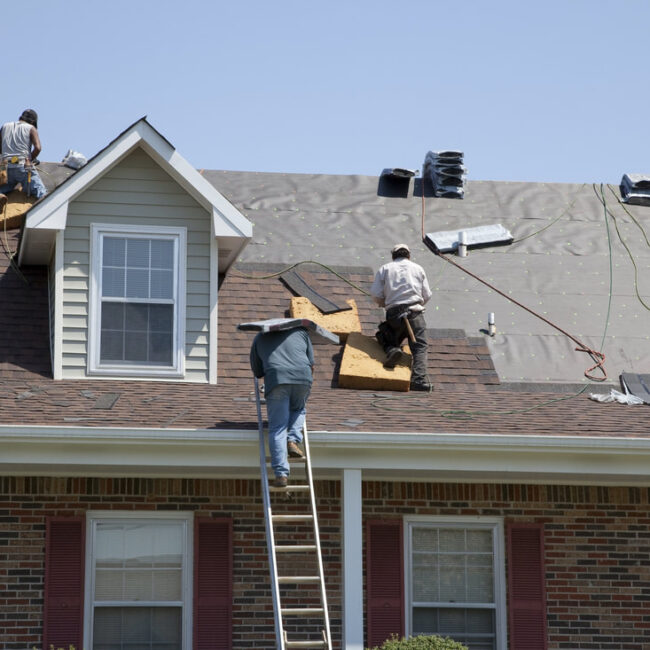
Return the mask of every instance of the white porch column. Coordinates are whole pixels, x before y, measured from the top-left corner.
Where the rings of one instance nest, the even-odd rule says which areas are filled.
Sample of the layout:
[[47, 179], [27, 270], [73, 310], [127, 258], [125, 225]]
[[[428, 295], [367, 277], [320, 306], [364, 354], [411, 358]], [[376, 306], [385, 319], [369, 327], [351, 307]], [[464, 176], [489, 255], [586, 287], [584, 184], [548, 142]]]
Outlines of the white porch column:
[[343, 514], [343, 584], [344, 588], [343, 601], [343, 646], [345, 650], [363, 650], [363, 577], [362, 554], [362, 471], [355, 469], [344, 469], [343, 473], [342, 488]]

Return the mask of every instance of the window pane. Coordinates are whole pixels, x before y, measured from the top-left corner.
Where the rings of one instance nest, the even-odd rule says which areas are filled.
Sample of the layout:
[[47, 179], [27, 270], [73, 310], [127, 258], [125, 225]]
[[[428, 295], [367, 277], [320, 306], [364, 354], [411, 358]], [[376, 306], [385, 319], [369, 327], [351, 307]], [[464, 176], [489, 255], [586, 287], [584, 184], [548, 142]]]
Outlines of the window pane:
[[173, 316], [174, 314], [173, 305], [165, 304], [153, 304], [149, 306], [150, 331], [157, 333], [173, 333]]
[[172, 338], [171, 334], [151, 334], [149, 338], [149, 351], [148, 362], [161, 364], [172, 365]]
[[447, 552], [461, 551], [465, 549], [465, 530], [459, 529], [441, 529], [439, 532], [440, 551]]
[[113, 237], [103, 237], [103, 266], [111, 266], [124, 267], [125, 263], [126, 239]]
[[125, 273], [124, 269], [116, 268], [107, 268], [105, 267], [102, 272], [102, 297], [124, 297], [125, 293]]
[[160, 269], [173, 269], [173, 256], [174, 244], [172, 240], [153, 239], [151, 242], [151, 268]]
[[173, 299], [173, 272], [169, 270], [151, 270], [151, 293], [150, 297], [154, 299]]
[[438, 528], [415, 528], [412, 533], [413, 541], [413, 551], [426, 551], [433, 552], [438, 550]]
[[147, 333], [129, 332], [128, 330], [125, 334], [125, 360], [133, 362], [144, 362], [148, 361], [148, 348]]
[[139, 269], [127, 268], [126, 285], [126, 298], [141, 298], [146, 299], [150, 297], [149, 292], [149, 271], [146, 269]]
[[130, 238], [127, 241], [127, 267], [132, 268], [150, 268], [150, 239]]
[[496, 649], [495, 630], [495, 619], [493, 610], [454, 608], [426, 608], [418, 607], [413, 609], [413, 635], [423, 634], [428, 635], [437, 634], [463, 643], [473, 650], [492, 650]]
[[470, 602], [483, 603], [492, 602], [494, 598], [493, 571], [492, 567], [473, 567], [468, 572], [467, 601]]
[[125, 330], [133, 332], [148, 332], [148, 322], [149, 306], [145, 304], [130, 303], [125, 305]]
[[468, 530], [466, 535], [467, 545], [466, 547], [468, 551], [492, 553], [492, 531], [488, 530], [472, 530]]
[[124, 360], [124, 345], [123, 334], [122, 332], [102, 331], [101, 337], [100, 354], [100, 360], [103, 362], [118, 362]]
[[124, 327], [124, 303], [103, 302], [101, 309], [101, 330], [112, 330], [121, 331]]
[[141, 607], [129, 608], [110, 607], [106, 608], [95, 608], [95, 613], [93, 631], [93, 650], [181, 650], [181, 636], [182, 632], [181, 609], [177, 607]]

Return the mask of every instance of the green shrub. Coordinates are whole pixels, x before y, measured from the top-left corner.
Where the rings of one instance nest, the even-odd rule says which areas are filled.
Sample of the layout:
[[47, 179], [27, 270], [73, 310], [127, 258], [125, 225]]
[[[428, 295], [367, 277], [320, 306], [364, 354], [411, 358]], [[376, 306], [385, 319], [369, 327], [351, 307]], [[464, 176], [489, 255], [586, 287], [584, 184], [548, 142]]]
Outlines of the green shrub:
[[438, 636], [426, 636], [425, 635], [400, 639], [396, 636], [393, 636], [377, 648], [372, 650], [469, 650], [466, 646], [451, 639]]

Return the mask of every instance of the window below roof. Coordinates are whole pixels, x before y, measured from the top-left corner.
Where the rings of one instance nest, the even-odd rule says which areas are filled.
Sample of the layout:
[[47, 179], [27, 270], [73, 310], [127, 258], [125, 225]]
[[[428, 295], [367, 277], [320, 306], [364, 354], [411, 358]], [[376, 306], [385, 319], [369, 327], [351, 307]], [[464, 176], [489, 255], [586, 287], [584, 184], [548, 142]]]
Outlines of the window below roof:
[[407, 630], [409, 635], [432, 634], [450, 637], [465, 644], [472, 650], [500, 650], [505, 647], [504, 637], [505, 623], [504, 566], [502, 546], [503, 531], [501, 521], [481, 521], [450, 518], [416, 518], [406, 521], [407, 549]]
[[87, 559], [85, 635], [86, 647], [111, 649], [128, 648], [146, 648], [152, 650], [180, 650], [191, 646], [191, 581], [192, 515], [183, 513], [156, 514], [146, 518], [141, 512], [133, 515], [106, 512], [89, 513], [87, 524]]
[[136, 376], [182, 376], [184, 363], [185, 248], [186, 232], [184, 228], [122, 226], [93, 224], [92, 229], [88, 374]]

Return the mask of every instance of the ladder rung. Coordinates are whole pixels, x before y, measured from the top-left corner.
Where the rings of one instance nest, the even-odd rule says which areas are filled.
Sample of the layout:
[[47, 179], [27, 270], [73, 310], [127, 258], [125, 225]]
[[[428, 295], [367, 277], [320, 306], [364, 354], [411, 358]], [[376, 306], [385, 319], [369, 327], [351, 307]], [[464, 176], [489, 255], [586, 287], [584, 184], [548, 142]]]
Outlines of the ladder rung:
[[278, 581], [280, 584], [303, 583], [309, 583], [320, 582], [320, 577], [317, 575], [313, 576], [282, 576], [278, 577]]
[[[302, 458], [288, 457], [288, 459], [287, 459], [290, 464], [295, 463], [301, 463], [305, 462], [306, 458]], [[268, 465], [272, 462], [270, 457], [265, 457], [265, 460]]]
[[291, 484], [286, 487], [276, 487], [272, 485], [269, 488], [271, 492], [296, 492], [303, 491], [301, 492], [309, 491], [309, 485], [291, 485]]
[[272, 515], [272, 520], [275, 522], [281, 522], [302, 521], [313, 520], [313, 514], [280, 514], [278, 515]]
[[296, 552], [316, 551], [316, 545], [275, 545], [275, 551], [277, 552], [298, 553]]
[[327, 648], [328, 646], [327, 642], [323, 640], [314, 640], [312, 641], [285, 641], [285, 647], [289, 649], [292, 648]]
[[283, 608], [281, 611], [282, 615], [292, 616], [297, 615], [315, 615], [324, 613], [324, 609], [321, 607], [316, 607], [312, 608]]

